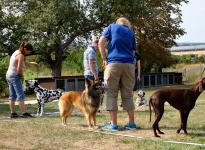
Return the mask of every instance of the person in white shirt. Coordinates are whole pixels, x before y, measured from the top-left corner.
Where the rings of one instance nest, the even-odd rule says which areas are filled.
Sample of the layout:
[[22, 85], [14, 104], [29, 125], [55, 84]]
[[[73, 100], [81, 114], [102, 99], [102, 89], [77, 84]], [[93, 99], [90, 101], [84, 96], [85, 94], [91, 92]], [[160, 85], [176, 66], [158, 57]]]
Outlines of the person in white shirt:
[[[14, 52], [11, 56], [9, 66], [6, 75], [6, 79], [8, 83], [9, 87], [9, 103], [11, 114], [10, 118], [16, 118], [21, 117], [25, 118], [32, 117], [32, 116], [30, 113], [26, 112], [25, 108], [24, 99], [25, 97], [23, 89], [23, 69], [25, 65], [26, 64], [37, 65], [37, 63], [33, 62], [25, 62], [25, 57], [33, 53], [33, 48], [32, 44], [23, 42], [20, 46], [19, 49]], [[19, 103], [19, 107], [21, 114], [20, 116], [16, 113], [15, 108], [15, 102], [17, 99]]]

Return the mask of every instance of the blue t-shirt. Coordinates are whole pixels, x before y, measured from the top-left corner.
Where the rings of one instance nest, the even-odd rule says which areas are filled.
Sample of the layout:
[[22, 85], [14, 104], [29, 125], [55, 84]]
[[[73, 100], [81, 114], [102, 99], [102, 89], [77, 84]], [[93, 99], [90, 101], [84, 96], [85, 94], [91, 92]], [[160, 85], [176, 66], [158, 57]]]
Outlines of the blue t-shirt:
[[93, 75], [89, 66], [89, 59], [92, 59], [94, 63], [94, 67], [98, 75], [98, 70], [96, 58], [96, 49], [94, 47], [90, 46], [87, 46], [89, 47], [85, 50], [84, 55], [83, 61], [84, 67], [84, 76], [88, 75], [93, 76]]
[[107, 62], [108, 64], [112, 62], [127, 63], [134, 63], [134, 59], [133, 50], [137, 49], [136, 48], [136, 44], [134, 31], [127, 26], [125, 25], [115, 24], [111, 24], [103, 31], [102, 36], [104, 36], [109, 41], [107, 58]]

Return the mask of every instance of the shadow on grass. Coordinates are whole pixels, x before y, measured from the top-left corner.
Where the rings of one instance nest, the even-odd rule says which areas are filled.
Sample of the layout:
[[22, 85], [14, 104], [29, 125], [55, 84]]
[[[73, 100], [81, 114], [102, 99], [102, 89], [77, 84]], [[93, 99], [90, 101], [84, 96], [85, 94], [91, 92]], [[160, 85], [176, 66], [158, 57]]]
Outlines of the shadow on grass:
[[[195, 128], [191, 127], [188, 127], [187, 130], [189, 136], [198, 137], [205, 137], [205, 127], [193, 127]], [[161, 125], [160, 130], [166, 134], [166, 131], [170, 131], [168, 130], [175, 132], [176, 134], [176, 132], [179, 127], [178, 126], [176, 127], [172, 127], [162, 126]], [[152, 128], [139, 128], [142, 130], [152, 130]], [[184, 134], [184, 132], [182, 129], [181, 132], [178, 134]]]
[[[0, 103], [0, 114], [1, 116], [10, 114], [9, 104], [4, 104]], [[38, 104], [28, 104], [24, 105], [26, 106], [26, 111], [30, 113], [36, 114], [38, 106], [36, 105]], [[56, 106], [52, 104], [53, 105], [48, 105], [48, 107], [45, 105], [44, 111], [47, 112], [55, 112], [59, 111], [57, 107], [58, 106]], [[19, 108], [17, 104], [16, 107], [16, 112], [19, 113]]]

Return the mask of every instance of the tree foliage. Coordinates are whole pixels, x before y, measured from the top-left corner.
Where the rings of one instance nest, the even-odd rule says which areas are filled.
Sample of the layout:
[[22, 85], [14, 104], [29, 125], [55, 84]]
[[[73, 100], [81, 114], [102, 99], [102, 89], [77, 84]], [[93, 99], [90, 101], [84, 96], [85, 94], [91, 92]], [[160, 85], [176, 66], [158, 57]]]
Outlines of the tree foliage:
[[7, 69], [8, 65], [7, 67], [5, 60], [0, 60], [0, 98], [3, 91], [5, 91], [6, 86], [7, 88], [6, 76], [5, 76]]
[[[15, 43], [25, 39], [33, 42], [35, 44], [36, 52], [40, 55], [40, 60], [49, 66], [52, 70], [54, 76], [61, 76], [62, 61], [68, 56], [67, 53], [71, 49], [77, 45], [82, 47], [83, 39], [89, 40], [92, 34], [100, 33], [104, 27], [113, 22], [115, 22], [116, 18], [123, 16], [127, 17], [133, 24], [133, 29], [136, 31], [139, 51], [142, 56], [142, 65], [145, 71], [149, 71], [152, 67], [153, 63], [160, 66], [159, 68], [169, 65], [171, 62], [170, 54], [165, 49], [175, 44], [174, 40], [179, 36], [183, 35], [184, 31], [180, 28], [181, 16], [180, 6], [182, 2], [188, 2], [185, 0], [166, 0], [162, 1], [158, 0], [126, 0], [128, 1], [120, 0], [87, 0], [14, 0], [6, 1], [2, 0], [1, 4], [2, 8], [0, 16], [7, 25], [0, 25], [1, 29], [0, 33], [3, 32], [7, 26], [11, 26], [13, 39], [9, 38], [8, 36], [0, 37], [0, 41], [5, 38], [6, 40], [0, 42], [0, 48], [3, 46], [13, 48]], [[6, 16], [2, 10], [6, 8], [8, 11]], [[2, 48], [7, 50], [10, 48]]]
[[1, 2], [0, 3], [0, 9], [1, 7], [0, 14], [0, 53], [8, 53], [9, 55], [13, 53], [18, 47], [19, 43], [27, 33], [25, 29], [27, 29], [26, 28], [22, 22], [18, 20], [20, 18], [17, 16], [14, 15], [16, 14], [10, 13], [9, 14], [8, 9], [7, 5], [2, 5], [5, 3]]

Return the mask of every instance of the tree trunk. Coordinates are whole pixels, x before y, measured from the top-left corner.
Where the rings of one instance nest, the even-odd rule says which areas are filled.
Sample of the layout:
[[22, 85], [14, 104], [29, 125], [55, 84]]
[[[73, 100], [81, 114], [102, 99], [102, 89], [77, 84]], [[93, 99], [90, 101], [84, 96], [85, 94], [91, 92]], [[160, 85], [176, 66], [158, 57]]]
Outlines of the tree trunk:
[[60, 64], [58, 63], [53, 64], [51, 68], [52, 70], [52, 76], [55, 77], [60, 77], [61, 76], [62, 62]]
[[52, 64], [50, 64], [51, 66], [52, 72], [52, 76], [55, 77], [60, 77], [61, 75], [62, 68], [63, 56], [63, 50], [60, 48], [59, 47], [55, 53], [55, 62], [54, 60]]

